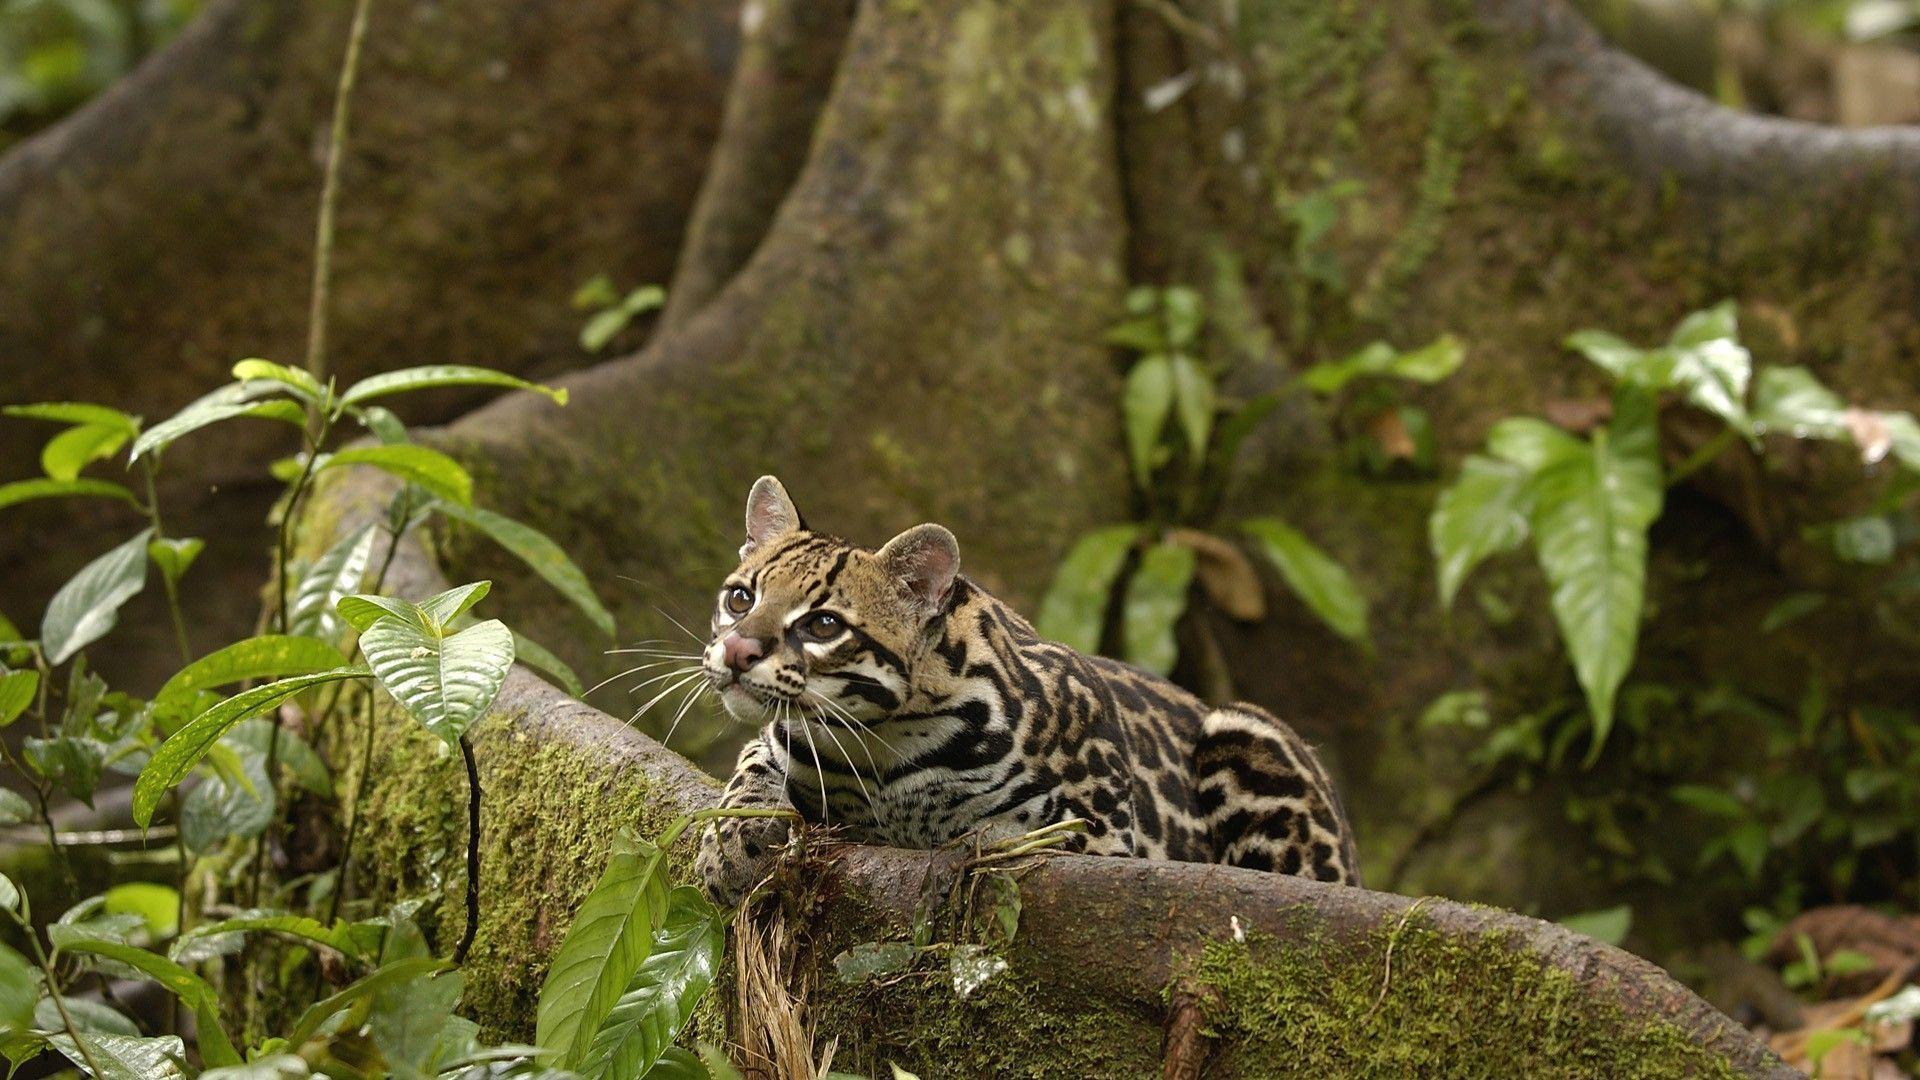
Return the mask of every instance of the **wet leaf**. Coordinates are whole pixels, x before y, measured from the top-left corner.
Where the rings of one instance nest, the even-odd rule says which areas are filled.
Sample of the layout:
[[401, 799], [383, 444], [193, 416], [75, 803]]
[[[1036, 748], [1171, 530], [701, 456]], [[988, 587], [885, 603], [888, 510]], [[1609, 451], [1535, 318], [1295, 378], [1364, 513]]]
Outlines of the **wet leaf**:
[[1088, 655], [1098, 652], [1107, 611], [1113, 596], [1113, 587], [1131, 549], [1144, 532], [1144, 526], [1129, 524], [1103, 527], [1084, 534], [1062, 561], [1040, 607], [1037, 628], [1042, 635], [1065, 644]]
[[1259, 549], [1269, 560], [1292, 592], [1328, 626], [1343, 638], [1361, 644], [1368, 642], [1367, 601], [1345, 568], [1290, 525], [1274, 517], [1244, 521], [1240, 527], [1256, 541]]
[[148, 562], [146, 548], [153, 531], [147, 528], [89, 563], [54, 595], [43, 619], [40, 637], [49, 664], [59, 665], [90, 644], [104, 636], [115, 626], [120, 606], [144, 589]]
[[1175, 628], [1188, 606], [1190, 587], [1198, 558], [1192, 548], [1163, 542], [1145, 550], [1127, 585], [1122, 612], [1126, 660], [1163, 676], [1171, 672], [1179, 654]]

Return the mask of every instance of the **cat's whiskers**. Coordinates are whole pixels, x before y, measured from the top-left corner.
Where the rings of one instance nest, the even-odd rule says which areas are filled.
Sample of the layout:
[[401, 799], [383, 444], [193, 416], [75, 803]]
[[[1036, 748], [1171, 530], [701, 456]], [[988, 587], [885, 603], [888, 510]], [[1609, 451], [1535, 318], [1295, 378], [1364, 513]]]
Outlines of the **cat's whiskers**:
[[[875, 775], [876, 782], [884, 780], [884, 772], [878, 766], [877, 761], [865, 740], [867, 736], [872, 736], [897, 757], [898, 755], [891, 746], [853, 718], [847, 709], [816, 691], [808, 690], [803, 696], [811, 696], [817, 704], [825, 710], [846, 720], [850, 727], [850, 735], [863, 750]], [[872, 806], [872, 799], [869, 794], [868, 801]], [[855, 774], [858, 779], [857, 769]]]
[[670, 663], [686, 661], [665, 660], [665, 661], [645, 663], [625, 670], [609, 677], [589, 688], [581, 697], [589, 695], [603, 687], [619, 679]]
[[[677, 682], [671, 683], [633, 713], [628, 722], [629, 726], [633, 725], [657, 703], [668, 695], [681, 689], [696, 680], [706, 678], [706, 672], [702, 669], [687, 674]], [[669, 673], [669, 677], [676, 673]]]
[[[873, 805], [873, 797], [864, 779], [858, 771], [856, 763], [834, 731], [832, 726], [823, 722], [821, 726], [823, 731], [840, 751], [850, 773], [854, 777], [870, 807]], [[803, 723], [807, 722], [803, 714]]]
[[665, 618], [695, 642], [704, 647], [707, 643], [707, 639], [696, 634], [672, 615], [657, 605], [651, 605], [657, 613]]
[[703, 694], [712, 691], [711, 683], [695, 683], [680, 704], [661, 741], [663, 746], [668, 745], [679, 723], [687, 714], [694, 702], [698, 701]]
[[[828, 801], [824, 767], [817, 745], [811, 733], [811, 725], [802, 723], [801, 731], [808, 744], [820, 789], [823, 825], [831, 827], [830, 807]], [[783, 716], [789, 712], [787, 702], [782, 701]]]

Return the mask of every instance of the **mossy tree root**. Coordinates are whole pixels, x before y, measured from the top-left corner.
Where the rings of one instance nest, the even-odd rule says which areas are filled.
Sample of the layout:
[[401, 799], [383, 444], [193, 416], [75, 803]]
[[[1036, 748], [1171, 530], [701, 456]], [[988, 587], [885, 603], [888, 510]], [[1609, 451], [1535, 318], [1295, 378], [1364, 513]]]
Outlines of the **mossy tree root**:
[[[1075, 856], [1053, 857], [1020, 874], [1021, 918], [1006, 974], [964, 1002], [949, 988], [943, 964], [922, 964], [910, 979], [852, 986], [833, 975], [832, 957], [865, 940], [905, 940], [964, 856], [828, 843], [812, 849], [781, 889], [795, 943], [789, 982], [810, 988], [804, 1004], [815, 1039], [839, 1039], [841, 1065], [873, 1073], [889, 1061], [943, 1076], [1154, 1076], [1164, 1067], [1162, 1037], [1172, 996], [1191, 994], [1217, 1044], [1208, 1076], [1446, 1075], [1791, 1077], [1760, 1042], [1646, 961], [1535, 919], [1431, 898], [1417, 900], [1228, 867]], [[487, 791], [478, 922], [470, 922], [460, 867], [467, 837], [464, 768], [438, 742], [384, 703], [370, 720], [335, 725], [326, 737], [343, 750], [358, 745], [360, 722], [380, 725], [364, 828], [371, 849], [350, 886], [373, 899], [426, 895], [423, 923], [442, 936], [470, 939], [467, 1005], [477, 1020], [504, 1036], [525, 1036], [544, 969], [622, 824], [656, 836], [676, 817], [717, 805], [720, 785], [663, 746], [518, 669], [475, 734], [473, 759]], [[315, 512], [344, 527], [377, 516], [388, 486], [376, 477], [358, 477], [325, 490]], [[423, 548], [409, 545], [394, 566], [402, 591], [423, 596], [445, 584]], [[669, 854], [677, 881], [691, 880], [689, 844]]]

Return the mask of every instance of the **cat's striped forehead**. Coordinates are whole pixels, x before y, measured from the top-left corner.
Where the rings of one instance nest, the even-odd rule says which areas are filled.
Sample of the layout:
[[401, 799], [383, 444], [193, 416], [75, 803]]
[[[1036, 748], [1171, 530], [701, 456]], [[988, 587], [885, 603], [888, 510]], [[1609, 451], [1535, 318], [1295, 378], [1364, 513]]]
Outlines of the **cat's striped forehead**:
[[878, 628], [905, 614], [898, 585], [883, 571], [875, 552], [829, 534], [798, 530], [750, 550], [730, 580], [747, 586], [758, 599], [767, 599], [791, 612], [807, 606], [832, 606], [856, 622]]

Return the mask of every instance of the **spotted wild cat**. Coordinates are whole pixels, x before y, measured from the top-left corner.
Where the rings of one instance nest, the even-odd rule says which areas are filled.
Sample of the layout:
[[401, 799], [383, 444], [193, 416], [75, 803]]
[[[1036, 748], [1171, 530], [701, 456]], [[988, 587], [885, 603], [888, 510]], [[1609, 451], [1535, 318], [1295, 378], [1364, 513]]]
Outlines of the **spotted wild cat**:
[[[748, 495], [742, 562], [721, 588], [701, 665], [731, 715], [761, 728], [741, 753], [722, 801], [733, 807], [792, 807], [808, 820], [843, 827], [854, 840], [926, 849], [974, 832], [992, 838], [1016, 835], [1073, 816], [1088, 823], [1067, 845], [1071, 851], [1232, 864], [1357, 885], [1352, 836], [1332, 783], [1313, 751], [1286, 724], [1253, 705], [1212, 708], [1172, 683], [1127, 665], [1043, 640], [1021, 616], [959, 574], [958, 544], [947, 528], [925, 523], [899, 534], [876, 552], [807, 528], [779, 481], [763, 476]], [[790, 828], [784, 819], [717, 819], [703, 834], [697, 865], [711, 893], [731, 902], [762, 878]]]

